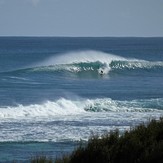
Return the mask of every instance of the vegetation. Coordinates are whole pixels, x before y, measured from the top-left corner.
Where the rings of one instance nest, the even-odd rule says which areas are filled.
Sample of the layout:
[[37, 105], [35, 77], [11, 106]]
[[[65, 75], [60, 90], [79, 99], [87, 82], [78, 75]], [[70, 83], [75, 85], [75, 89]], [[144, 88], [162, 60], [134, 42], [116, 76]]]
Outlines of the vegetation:
[[52, 159], [48, 158], [45, 156], [38, 156], [31, 158], [31, 163], [53, 163], [54, 161]]
[[[142, 124], [134, 128], [129, 131], [127, 131], [122, 135], [120, 137], [119, 131], [117, 130], [108, 134], [103, 135], [101, 138], [97, 136], [94, 136], [89, 140], [87, 145], [85, 146], [80, 145], [71, 155], [67, 156], [63, 156], [63, 158], [59, 159], [57, 159], [52, 162], [61, 163], [162, 163], [163, 161], [163, 118], [159, 118], [161, 119], [159, 121], [153, 120], [150, 123], [146, 124]], [[38, 163], [42, 162], [42, 161], [38, 159], [37, 161]], [[45, 159], [44, 162], [49, 161], [51, 160]]]

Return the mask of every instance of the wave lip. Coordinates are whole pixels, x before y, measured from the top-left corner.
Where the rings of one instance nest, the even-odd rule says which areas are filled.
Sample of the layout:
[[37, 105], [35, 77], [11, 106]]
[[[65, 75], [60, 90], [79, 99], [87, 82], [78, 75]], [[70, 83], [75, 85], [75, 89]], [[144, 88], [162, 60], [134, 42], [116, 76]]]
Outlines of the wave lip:
[[13, 107], [0, 108], [0, 118], [11, 118], [15, 119], [24, 118], [31, 118], [36, 117], [40, 118], [45, 117], [51, 117], [61, 115], [70, 115], [85, 114], [93, 112], [156, 112], [162, 112], [163, 110], [163, 99], [138, 100], [128, 101], [123, 101], [113, 100], [109, 98], [97, 99], [74, 100], [70, 100], [63, 98], [59, 98], [61, 99], [51, 102], [53, 101], [48, 101], [42, 104], [35, 104], [26, 106], [20, 105]]

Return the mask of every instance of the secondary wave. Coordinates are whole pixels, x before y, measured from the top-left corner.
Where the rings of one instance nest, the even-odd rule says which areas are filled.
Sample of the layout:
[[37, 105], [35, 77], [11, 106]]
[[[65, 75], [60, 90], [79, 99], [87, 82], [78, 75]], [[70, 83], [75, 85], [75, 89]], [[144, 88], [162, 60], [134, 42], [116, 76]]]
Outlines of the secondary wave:
[[6, 118], [12, 118], [16, 119], [21, 118], [26, 118], [39, 117], [37, 118], [46, 117], [51, 117], [61, 115], [67, 115], [84, 114], [94, 112], [146, 112], [163, 112], [163, 99], [153, 99], [125, 101], [123, 101], [113, 100], [109, 98], [93, 99], [72, 100], [67, 99], [63, 98], [61, 98], [55, 101], [48, 101], [42, 104], [34, 104], [26, 106], [20, 105], [19, 105], [15, 107], [10, 107], [0, 108], [0, 117], [1, 119]]

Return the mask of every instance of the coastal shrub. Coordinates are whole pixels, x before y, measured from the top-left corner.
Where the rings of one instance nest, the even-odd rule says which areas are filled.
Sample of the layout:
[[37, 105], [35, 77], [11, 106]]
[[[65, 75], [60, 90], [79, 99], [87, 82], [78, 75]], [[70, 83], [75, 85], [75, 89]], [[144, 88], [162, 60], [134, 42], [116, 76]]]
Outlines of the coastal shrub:
[[[69, 157], [69, 159], [67, 159], [67, 163], [102, 163], [151, 163], [156, 162], [154, 163], [159, 163], [163, 162], [163, 118], [159, 118], [161, 119], [159, 121], [153, 120], [149, 121], [151, 122], [147, 124], [142, 124], [134, 128], [129, 131], [127, 131], [122, 135], [120, 137], [120, 134], [118, 130], [115, 131], [108, 134], [103, 135], [100, 139], [100, 137], [95, 137], [95, 136], [90, 139], [89, 138], [88, 144], [84, 147], [80, 147], [73, 152]], [[59, 163], [62, 163], [61, 159]]]
[[102, 135], [101, 137], [97, 136], [92, 136], [89, 140], [86, 146], [81, 145], [68, 156], [68, 155], [60, 159], [57, 159], [53, 162], [60, 163], [162, 163], [163, 161], [163, 118], [160, 118], [160, 120], [152, 120], [148, 123], [146, 124], [142, 124], [134, 128], [129, 131], [124, 132], [124, 134], [120, 136], [120, 134], [118, 130], [113, 131], [107, 134]]

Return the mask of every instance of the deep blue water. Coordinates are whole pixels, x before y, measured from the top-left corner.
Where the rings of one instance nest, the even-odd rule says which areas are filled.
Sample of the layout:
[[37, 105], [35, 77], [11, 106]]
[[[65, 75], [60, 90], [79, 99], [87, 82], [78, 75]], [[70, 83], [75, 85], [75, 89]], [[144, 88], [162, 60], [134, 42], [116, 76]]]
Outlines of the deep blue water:
[[[54, 155], [58, 155], [58, 152], [63, 151], [70, 152], [74, 147], [77, 140], [87, 140], [92, 132], [100, 134], [106, 131], [117, 128], [123, 131], [142, 122], [146, 122], [151, 118], [158, 118], [163, 115], [163, 38], [75, 38], [53, 37], [0, 37], [0, 140], [0, 161], [25, 160], [33, 154], [42, 152], [49, 156]], [[12, 153], [13, 147], [16, 153]]]

